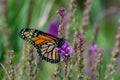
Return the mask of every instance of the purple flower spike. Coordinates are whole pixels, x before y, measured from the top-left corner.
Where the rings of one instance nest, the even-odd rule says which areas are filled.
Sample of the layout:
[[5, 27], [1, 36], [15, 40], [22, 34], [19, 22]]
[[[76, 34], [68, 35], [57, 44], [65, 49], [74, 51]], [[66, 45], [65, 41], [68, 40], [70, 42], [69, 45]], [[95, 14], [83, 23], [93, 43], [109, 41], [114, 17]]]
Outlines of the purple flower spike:
[[94, 52], [93, 53], [97, 51], [97, 45], [95, 44], [90, 47], [90, 51]]
[[91, 66], [93, 65], [93, 61], [98, 58], [98, 54], [96, 53], [97, 51], [97, 45], [95, 43], [94, 45], [90, 47], [90, 51], [93, 53], [89, 56], [90, 60]]
[[49, 28], [47, 31], [48, 33], [53, 35], [57, 37], [58, 36], [58, 32], [59, 22], [55, 17], [50, 23]]
[[97, 71], [92, 71], [91, 69], [92, 65], [93, 67], [95, 63], [94, 62], [98, 59], [97, 46], [96, 44], [95, 44], [91, 46], [90, 49], [91, 53], [89, 57], [89, 64], [87, 72], [87, 75], [90, 76], [91, 80], [96, 80], [96, 76], [98, 75]]
[[61, 61], [65, 61], [65, 62], [69, 60], [66, 58], [74, 53], [74, 52], [73, 48], [70, 46], [69, 45], [66, 41], [62, 46], [61, 48], [57, 48], [57, 49], [59, 53], [62, 57], [61, 56]]
[[62, 17], [64, 17], [66, 13], [66, 9], [65, 8], [62, 8], [58, 9], [57, 13]]
[[[72, 54], [73, 54], [74, 51], [72, 47], [66, 42], [59, 48], [55, 48], [57, 49], [59, 54], [60, 54], [61, 58], [61, 61], [68, 62], [69, 62], [70, 58], [68, 57]], [[48, 30], [47, 31], [48, 33], [57, 37], [58, 37], [58, 29], [60, 24], [57, 20], [57, 19], [54, 18], [51, 22]], [[65, 8], [61, 8], [58, 10], [58, 14], [63, 18], [65, 14]]]

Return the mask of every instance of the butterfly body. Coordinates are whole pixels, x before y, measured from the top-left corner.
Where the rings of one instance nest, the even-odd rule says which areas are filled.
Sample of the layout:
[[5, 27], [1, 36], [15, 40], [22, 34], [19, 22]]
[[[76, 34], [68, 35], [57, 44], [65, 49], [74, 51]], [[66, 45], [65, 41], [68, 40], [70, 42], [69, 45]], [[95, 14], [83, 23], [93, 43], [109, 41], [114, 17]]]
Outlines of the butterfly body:
[[47, 61], [48, 62], [52, 63], [56, 63], [60, 61], [60, 56], [57, 50], [56, 51], [57, 46], [59, 48], [64, 44], [65, 40], [66, 39], [56, 37], [52, 35], [35, 29], [31, 29], [25, 28], [21, 30], [19, 34], [20, 37], [25, 40], [29, 42], [36, 48], [39, 55], [42, 59]]

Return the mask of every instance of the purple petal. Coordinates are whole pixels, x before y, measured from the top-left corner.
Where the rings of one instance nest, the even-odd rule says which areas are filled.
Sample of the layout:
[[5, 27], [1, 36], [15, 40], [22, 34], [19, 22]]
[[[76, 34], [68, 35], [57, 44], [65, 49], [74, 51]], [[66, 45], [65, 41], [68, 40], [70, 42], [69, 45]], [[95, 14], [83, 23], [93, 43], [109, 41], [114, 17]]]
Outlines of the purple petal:
[[66, 13], [66, 9], [64, 8], [59, 8], [57, 12], [61, 17], [64, 17]]
[[55, 18], [50, 22], [49, 29], [47, 31], [48, 33], [57, 37], [58, 35], [58, 31], [59, 23], [57, 19]]
[[96, 52], [97, 50], [97, 45], [95, 44], [91, 46], [90, 49], [92, 52]]
[[58, 48], [56, 49], [60, 51], [60, 55], [64, 56], [68, 56], [72, 54], [73, 54], [74, 51], [72, 47], [70, 46], [69, 45], [66, 41], [61, 48]]

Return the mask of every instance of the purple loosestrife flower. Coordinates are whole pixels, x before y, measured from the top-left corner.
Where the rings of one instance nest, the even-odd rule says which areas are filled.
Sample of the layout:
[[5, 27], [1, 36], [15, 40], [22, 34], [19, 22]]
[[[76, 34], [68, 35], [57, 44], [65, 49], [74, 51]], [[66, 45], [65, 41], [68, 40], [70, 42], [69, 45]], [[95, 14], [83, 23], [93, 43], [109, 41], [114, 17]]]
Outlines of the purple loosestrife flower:
[[57, 37], [58, 35], [59, 22], [56, 18], [52, 18], [54, 19], [50, 22], [49, 29], [47, 31], [48, 33], [53, 35]]
[[72, 54], [73, 54], [74, 51], [72, 47], [70, 46], [69, 45], [66, 41], [62, 46], [61, 48], [57, 48], [58, 51], [61, 56], [61, 61], [68, 62], [70, 60], [66, 57], [68, 57]]
[[93, 53], [97, 51], [97, 45], [95, 44], [90, 47], [90, 51]]
[[97, 52], [97, 45], [95, 44], [90, 47], [90, 51], [92, 52], [89, 57], [90, 61], [89, 59], [90, 63], [90, 67], [94, 64], [94, 60], [97, 59], [97, 55], [98, 57]]
[[89, 57], [89, 66], [87, 71], [87, 75], [91, 77], [91, 80], [96, 80], [97, 72], [96, 71], [92, 71], [91, 69], [95, 64], [94, 60], [95, 62], [98, 58], [97, 49], [97, 45], [95, 44], [91, 46], [90, 45], [89, 51], [90, 49], [91, 53]]
[[[73, 49], [68, 43], [69, 42], [64, 41], [66, 42], [59, 48], [57, 48], [58, 51], [61, 56], [61, 61], [62, 61], [66, 62], [69, 61], [67, 57], [69, 57], [72, 53], [73, 55], [74, 50]], [[51, 22], [48, 30], [47, 31], [48, 33], [57, 37], [58, 37], [58, 33], [59, 23], [57, 20], [57, 19], [54, 18]]]
[[91, 65], [90, 65], [91, 67], [94, 63], [94, 59], [95, 61], [98, 57], [97, 50], [97, 45], [95, 44], [90, 47], [90, 51], [92, 52], [90, 56], [90, 61]]
[[63, 18], [64, 17], [66, 13], [66, 9], [64, 8], [59, 8], [57, 12], [59, 15], [60, 16]]

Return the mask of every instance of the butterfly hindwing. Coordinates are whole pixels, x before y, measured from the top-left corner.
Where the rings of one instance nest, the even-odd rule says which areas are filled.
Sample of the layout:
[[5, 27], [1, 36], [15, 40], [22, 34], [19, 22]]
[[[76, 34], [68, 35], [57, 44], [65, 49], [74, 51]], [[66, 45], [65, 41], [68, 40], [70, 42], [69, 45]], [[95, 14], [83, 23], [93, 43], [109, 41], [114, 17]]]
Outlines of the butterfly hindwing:
[[[55, 45], [55, 43], [46, 42], [48, 43], [43, 43], [45, 44], [41, 45], [41, 49], [39, 48], [38, 47], [37, 52], [40, 54], [38, 55], [42, 57], [41, 58], [47, 61], [47, 62], [56, 63], [60, 61], [60, 56], [57, 51], [56, 48], [57, 47], [53, 45]], [[51, 44], [51, 45], [50, 46], [50, 44]]]
[[48, 61], [46, 62], [56, 63], [60, 61], [60, 54], [59, 56], [57, 49], [56, 51], [56, 47], [61, 47], [62, 44], [63, 46], [64, 40], [58, 38], [54, 36], [47, 33], [45, 33], [41, 31], [34, 29], [36, 30], [32, 29], [25, 28], [21, 30], [19, 36], [20, 34], [20, 37], [29, 42], [35, 47], [36, 47], [38, 53], [42, 59]]

